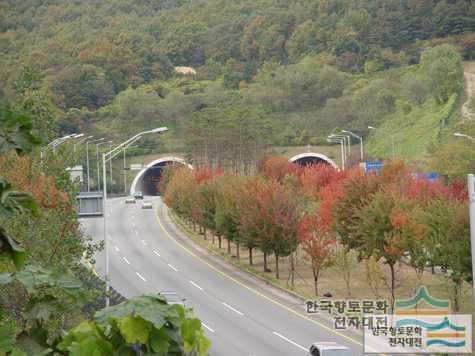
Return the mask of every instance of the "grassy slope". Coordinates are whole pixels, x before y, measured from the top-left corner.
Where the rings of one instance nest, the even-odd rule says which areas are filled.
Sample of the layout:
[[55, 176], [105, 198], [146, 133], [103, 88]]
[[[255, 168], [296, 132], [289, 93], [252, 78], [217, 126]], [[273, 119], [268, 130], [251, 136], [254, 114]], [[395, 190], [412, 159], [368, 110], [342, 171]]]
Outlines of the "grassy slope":
[[392, 143], [391, 136], [394, 141], [395, 151], [396, 156], [417, 160], [424, 159], [427, 148], [431, 143], [436, 143], [439, 139], [445, 127], [455, 120], [458, 102], [457, 95], [453, 95], [446, 104], [439, 105], [432, 99], [427, 100], [421, 107], [414, 106], [411, 112], [406, 115], [401, 109], [388, 117], [378, 130], [371, 134], [366, 143], [366, 150], [370, 156], [378, 158], [390, 158], [392, 155]]
[[[400, 110], [394, 114], [389, 116], [377, 132], [372, 132], [367, 140], [366, 149], [369, 155], [378, 158], [390, 158], [392, 155], [392, 149], [391, 136], [387, 134], [392, 131], [395, 147], [396, 155], [405, 158], [419, 160], [423, 160], [426, 155], [428, 146], [432, 143], [437, 144], [447, 142], [452, 136], [453, 132], [460, 130], [459, 126], [462, 124], [461, 117], [461, 106], [467, 99], [467, 93], [464, 92], [457, 96], [453, 96], [447, 103], [438, 106], [433, 99], [428, 99], [421, 108], [414, 106], [412, 111], [406, 115]], [[475, 74], [475, 62], [464, 62], [464, 70]]]

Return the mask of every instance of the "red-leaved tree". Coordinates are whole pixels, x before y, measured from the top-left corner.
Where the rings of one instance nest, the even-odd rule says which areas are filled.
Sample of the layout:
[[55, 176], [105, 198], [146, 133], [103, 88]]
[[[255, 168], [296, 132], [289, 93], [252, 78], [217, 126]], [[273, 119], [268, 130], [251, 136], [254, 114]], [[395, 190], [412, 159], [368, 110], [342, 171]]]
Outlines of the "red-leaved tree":
[[336, 242], [336, 238], [328, 230], [317, 214], [313, 214], [305, 217], [300, 221], [298, 233], [299, 235], [299, 242], [305, 252], [307, 257], [311, 264], [314, 278], [315, 295], [318, 296], [318, 286], [319, 278], [323, 269], [327, 268], [331, 263], [335, 252]]

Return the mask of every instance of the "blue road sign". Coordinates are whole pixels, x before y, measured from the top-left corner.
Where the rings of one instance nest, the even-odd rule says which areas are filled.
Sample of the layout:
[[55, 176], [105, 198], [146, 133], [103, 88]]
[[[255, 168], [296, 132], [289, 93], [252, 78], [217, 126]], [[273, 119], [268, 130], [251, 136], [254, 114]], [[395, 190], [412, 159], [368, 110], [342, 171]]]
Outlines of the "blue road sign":
[[366, 172], [373, 171], [380, 171], [383, 166], [383, 162], [381, 161], [368, 161], [366, 162], [365, 163], [365, 170]]

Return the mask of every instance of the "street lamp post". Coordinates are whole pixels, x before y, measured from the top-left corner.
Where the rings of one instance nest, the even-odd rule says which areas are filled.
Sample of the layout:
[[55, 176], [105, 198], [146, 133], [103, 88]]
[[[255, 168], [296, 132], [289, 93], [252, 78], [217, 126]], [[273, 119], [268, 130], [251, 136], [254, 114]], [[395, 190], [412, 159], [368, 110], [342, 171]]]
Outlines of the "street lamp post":
[[78, 134], [74, 133], [76, 134], [71, 134], [64, 136], [60, 138], [57, 138], [49, 143], [44, 147], [40, 149], [40, 159], [42, 163], [46, 152], [48, 149], [52, 149], [54, 154], [55, 154], [56, 150], [56, 147], [60, 145], [70, 139], [82, 137], [85, 134]]
[[348, 163], [348, 159], [351, 155], [351, 139], [349, 135], [335, 134], [333, 134], [328, 137], [333, 138], [340, 138], [345, 140], [346, 147], [345, 148], [345, 154], [346, 160]]
[[360, 161], [363, 162], [364, 160], [363, 140], [362, 136], [359, 136], [352, 132], [347, 130], [342, 130], [343, 133], [346, 133], [354, 137], [360, 141]]
[[97, 191], [99, 191], [101, 190], [100, 177], [100, 167], [99, 150], [99, 146], [106, 144], [112, 143], [112, 141], [107, 141], [105, 142], [100, 142], [96, 144], [96, 154], [97, 172]]
[[341, 153], [342, 169], [345, 170], [345, 140], [344, 138], [332, 137], [328, 137], [327, 140], [329, 142], [340, 143], [341, 147]]
[[[112, 172], [112, 160], [109, 160], [109, 164], [110, 178], [110, 188], [112, 194], [113, 179]], [[109, 146], [109, 151], [113, 150], [112, 149], [112, 143], [110, 143]]]
[[84, 136], [84, 134], [70, 134], [72, 135], [65, 136], [65, 137], [58, 140], [52, 144], [53, 153], [55, 154], [56, 152], [56, 147], [66, 142], [71, 139], [75, 139]]
[[126, 152], [127, 148], [134, 148], [139, 146], [127, 146], [129, 147], [124, 147], [123, 152], [123, 170], [124, 188], [124, 194], [127, 195], [127, 180], [126, 175], [127, 177], [126, 166]]
[[120, 150], [126, 148], [139, 139], [145, 134], [152, 133], [160, 133], [169, 130], [165, 127], [161, 127], [151, 130], [142, 132], [137, 134], [108, 152], [102, 154], [103, 188], [103, 235], [105, 254], [105, 272], [106, 294], [106, 307], [110, 306], [109, 292], [110, 288], [109, 267], [109, 253], [107, 233], [107, 194], [106, 163], [114, 158], [118, 154], [120, 153]]
[[[92, 134], [91, 136], [85, 137], [84, 137], [80, 140], [75, 143], [74, 143], [73, 147], [73, 151], [75, 154], [77, 150], [77, 146], [89, 139], [93, 137]], [[75, 137], [77, 138], [80, 136]], [[81, 135], [83, 135], [82, 133]]]
[[90, 189], [90, 174], [89, 155], [89, 143], [93, 143], [104, 140], [104, 138], [100, 138], [95, 140], [90, 141], [86, 141], [86, 155], [87, 173], [87, 190], [89, 193]]
[[472, 137], [468, 135], [456, 132], [453, 134], [455, 137], [459, 137], [468, 139], [473, 142], [474, 140], [475, 142], [475, 138]]

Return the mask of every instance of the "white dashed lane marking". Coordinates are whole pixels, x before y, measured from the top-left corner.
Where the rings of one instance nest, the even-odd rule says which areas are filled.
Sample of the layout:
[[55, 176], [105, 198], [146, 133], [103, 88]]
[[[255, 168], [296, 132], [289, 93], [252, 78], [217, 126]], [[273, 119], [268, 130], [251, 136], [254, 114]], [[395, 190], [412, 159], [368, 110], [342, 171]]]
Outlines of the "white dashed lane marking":
[[191, 284], [200, 290], [202, 290], [204, 289], [195, 283], [196, 282], [190, 281], [190, 282]]
[[170, 264], [168, 264], [169, 267], [176, 272], [178, 272], [178, 269], [177, 268]]
[[145, 282], [148, 281], [138, 272], [136, 272], [136, 275]]
[[157, 251], [153, 250], [153, 253], [159, 257], [161, 256]]
[[204, 327], [210, 331], [210, 332], [215, 333], [215, 330], [206, 325], [205, 323], [201, 322], [201, 323], [203, 326]]
[[229, 309], [242, 316], [244, 315], [243, 313], [236, 309], [224, 302], [222, 302], [223, 305]]
[[301, 345], [300, 345], [286, 337], [274, 331], [273, 334], [284, 340], [297, 347], [303, 350], [303, 351], [307, 351], [309, 350]]
[[126, 263], [130, 265], [130, 264], [129, 260], [125, 257], [123, 257], [123, 259]]
[[120, 249], [116, 246], [114, 246], [114, 248], [116, 252], [120, 252]]

